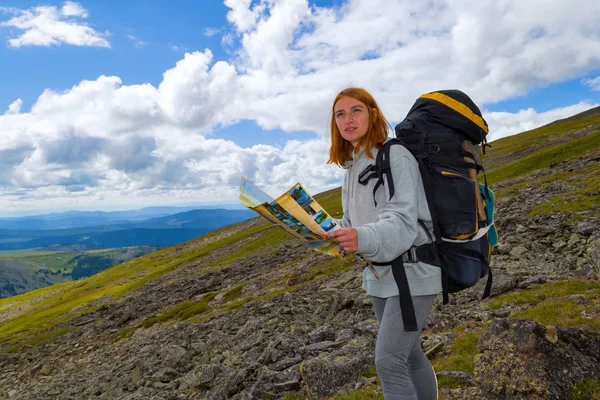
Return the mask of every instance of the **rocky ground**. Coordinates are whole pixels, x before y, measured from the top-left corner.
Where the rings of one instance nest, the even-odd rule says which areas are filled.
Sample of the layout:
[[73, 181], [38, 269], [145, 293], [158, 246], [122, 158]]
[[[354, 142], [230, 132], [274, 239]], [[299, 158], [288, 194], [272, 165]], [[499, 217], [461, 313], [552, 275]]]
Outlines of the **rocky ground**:
[[[317, 398], [373, 385], [375, 378], [363, 377], [372, 368], [377, 327], [369, 300], [360, 287], [362, 266], [352, 261], [338, 272], [327, 270], [330, 259], [291, 240], [213, 269], [206, 268], [245, 243], [238, 242], [192, 261], [134, 291], [115, 303], [109, 298], [97, 299], [98, 309], [58, 326], [74, 328], [51, 343], [25, 347], [16, 353], [0, 352], [0, 399], [278, 399], [299, 391], [307, 398]], [[464, 387], [441, 390], [444, 399], [564, 399], [567, 387], [586, 375], [600, 380], [600, 338], [596, 332], [539, 325], [531, 321], [521, 321], [505, 318], [521, 305], [509, 304], [490, 312], [480, 308], [481, 285], [452, 296], [449, 306], [437, 301], [422, 340], [425, 349], [439, 348], [434, 358], [447, 352], [453, 337], [446, 332], [468, 320], [473, 327], [488, 327], [479, 344], [474, 376], [456, 371], [438, 371], [439, 376], [452, 376], [464, 382]], [[561, 213], [524, 217], [531, 208], [561, 190], [562, 182], [553, 182], [542, 188], [525, 188], [512, 196], [498, 199], [496, 224], [501, 237], [492, 262], [494, 277], [493, 296], [530, 287], [535, 284], [578, 277], [597, 281], [600, 267], [600, 221], [590, 213]], [[208, 303], [211, 319], [174, 319], [128, 331], [171, 306], [190, 300]], [[263, 223], [257, 219], [233, 226], [227, 235]], [[183, 252], [218, 238], [189, 243]], [[600, 318], [600, 309], [589, 309], [589, 318]], [[232, 300], [231, 290], [245, 284]], [[568, 163], [556, 168], [576, 168]], [[318, 272], [307, 278], [306, 270]], [[577, 159], [573, 163], [594, 162]]]

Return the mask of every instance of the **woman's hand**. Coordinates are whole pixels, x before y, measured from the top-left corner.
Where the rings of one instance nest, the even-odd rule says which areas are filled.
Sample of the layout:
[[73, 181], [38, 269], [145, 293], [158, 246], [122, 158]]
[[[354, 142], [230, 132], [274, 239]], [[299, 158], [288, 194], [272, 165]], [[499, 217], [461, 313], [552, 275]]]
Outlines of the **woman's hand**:
[[340, 245], [341, 250], [350, 253], [356, 253], [358, 249], [358, 235], [356, 229], [352, 228], [340, 228], [340, 229], [327, 233], [326, 238], [328, 239], [332, 239]]

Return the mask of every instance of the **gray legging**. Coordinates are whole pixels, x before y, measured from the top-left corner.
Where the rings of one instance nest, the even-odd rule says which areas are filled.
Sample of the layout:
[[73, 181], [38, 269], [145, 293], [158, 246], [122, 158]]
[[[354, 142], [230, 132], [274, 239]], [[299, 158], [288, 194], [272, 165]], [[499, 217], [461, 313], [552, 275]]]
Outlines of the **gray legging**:
[[376, 356], [375, 361], [377, 372], [382, 384], [385, 400], [437, 400], [437, 381], [431, 364], [425, 355], [420, 344], [420, 331], [423, 327], [430, 312], [436, 296], [431, 294], [426, 296], [412, 296], [419, 331], [408, 332], [404, 330], [404, 326], [400, 309], [398, 296], [387, 298], [371, 297], [377, 319], [380, 325], [376, 345]]

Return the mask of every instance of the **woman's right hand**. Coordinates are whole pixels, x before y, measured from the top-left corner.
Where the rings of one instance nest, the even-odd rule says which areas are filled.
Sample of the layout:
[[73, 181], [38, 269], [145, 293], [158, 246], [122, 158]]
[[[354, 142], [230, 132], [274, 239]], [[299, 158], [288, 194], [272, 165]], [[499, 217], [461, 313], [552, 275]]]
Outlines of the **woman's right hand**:
[[327, 233], [326, 238], [328, 239], [332, 239], [340, 245], [340, 249], [345, 252], [350, 253], [356, 253], [358, 250], [358, 235], [356, 229], [352, 228], [341, 228], [331, 232]]

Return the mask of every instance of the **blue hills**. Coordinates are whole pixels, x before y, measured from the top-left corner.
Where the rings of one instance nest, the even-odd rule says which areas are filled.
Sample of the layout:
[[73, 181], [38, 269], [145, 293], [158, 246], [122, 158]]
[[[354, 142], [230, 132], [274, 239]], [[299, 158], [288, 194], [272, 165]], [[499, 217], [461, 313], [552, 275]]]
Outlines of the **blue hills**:
[[0, 218], [0, 250], [16, 250], [45, 247], [68, 246], [78, 250], [86, 250], [145, 245], [162, 247], [172, 245], [195, 238], [215, 229], [254, 217], [254, 213], [249, 210], [223, 209], [185, 209], [181, 212], [171, 212], [182, 208], [156, 207], [130, 211], [102, 212], [98, 211], [90, 212], [73, 211], [59, 214], [47, 214], [29, 217], [7, 218]]

